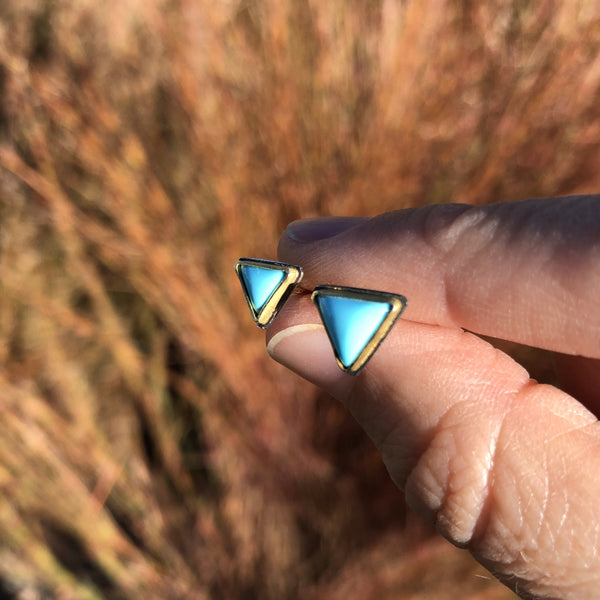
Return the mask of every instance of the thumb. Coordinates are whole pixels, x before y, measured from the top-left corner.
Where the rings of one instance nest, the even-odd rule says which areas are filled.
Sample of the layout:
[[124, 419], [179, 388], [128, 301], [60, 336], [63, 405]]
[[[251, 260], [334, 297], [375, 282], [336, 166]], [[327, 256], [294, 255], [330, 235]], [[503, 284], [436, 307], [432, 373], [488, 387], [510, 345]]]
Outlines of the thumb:
[[[366, 368], [356, 378], [343, 374], [337, 367], [317, 313], [307, 294], [292, 296], [268, 333], [268, 350], [274, 358], [326, 390], [343, 402], [374, 440], [394, 481], [405, 491], [409, 503], [451, 541], [466, 548], [505, 583], [523, 595], [536, 598], [596, 598], [600, 587], [599, 527], [595, 507], [600, 488], [596, 474], [600, 461], [600, 433], [596, 419], [572, 397], [555, 388], [533, 382], [522, 367], [480, 338], [462, 330], [450, 320], [424, 323], [401, 318]], [[418, 211], [403, 221], [395, 215], [392, 230], [388, 221], [360, 221], [339, 236], [344, 247], [351, 236], [362, 250], [354, 259], [336, 257], [335, 236], [326, 244], [328, 256], [320, 255], [319, 241], [301, 242], [301, 253], [310, 254], [307, 282], [351, 284], [352, 273], [362, 267], [377, 289], [404, 292], [397, 279], [389, 282], [387, 266], [377, 257], [374, 269], [369, 269], [370, 248], [363, 243], [361, 229], [366, 226], [373, 250], [381, 256], [409, 221], [411, 239], [419, 245]], [[441, 265], [434, 251], [419, 267], [425, 275]], [[285, 259], [294, 260], [293, 241], [285, 240]], [[335, 263], [337, 280], [328, 279]], [[445, 255], [446, 268], [452, 269], [451, 260]], [[379, 235], [374, 234], [373, 227], [380, 227]]]

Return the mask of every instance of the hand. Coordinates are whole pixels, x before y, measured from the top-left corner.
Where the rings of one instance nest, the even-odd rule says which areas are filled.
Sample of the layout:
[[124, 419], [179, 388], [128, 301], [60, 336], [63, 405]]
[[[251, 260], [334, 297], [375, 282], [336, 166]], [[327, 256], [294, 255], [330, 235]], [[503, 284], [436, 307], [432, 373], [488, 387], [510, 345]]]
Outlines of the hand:
[[[404, 491], [412, 508], [436, 524], [439, 531], [453, 543], [469, 549], [480, 562], [520, 595], [536, 598], [586, 599], [600, 597], [600, 432], [596, 415], [600, 402], [600, 197], [588, 196], [534, 200], [485, 206], [443, 205], [394, 212], [371, 219], [318, 219], [291, 223], [280, 242], [279, 259], [304, 267], [303, 288], [310, 291], [316, 284], [335, 284], [400, 293], [409, 298], [406, 310], [364, 370], [353, 378], [337, 368], [329, 342], [308, 294], [293, 294], [267, 334], [268, 350], [275, 359], [340, 399], [375, 442], [394, 481]], [[554, 351], [565, 375], [565, 390], [533, 381], [522, 366], [476, 333]]]

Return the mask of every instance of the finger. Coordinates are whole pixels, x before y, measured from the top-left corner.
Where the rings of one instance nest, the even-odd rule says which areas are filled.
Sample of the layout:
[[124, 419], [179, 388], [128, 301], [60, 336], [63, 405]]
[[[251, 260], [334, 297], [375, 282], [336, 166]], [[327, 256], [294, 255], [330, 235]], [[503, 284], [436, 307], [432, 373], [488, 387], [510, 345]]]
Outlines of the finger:
[[484, 206], [446, 205], [399, 211], [370, 219], [332, 221], [333, 237], [314, 239], [326, 235], [327, 221], [317, 220], [292, 224], [280, 242], [279, 255], [282, 260], [302, 265], [305, 273], [303, 285], [309, 289], [318, 284], [339, 284], [401, 293], [408, 298], [408, 307], [403, 318], [419, 322], [458, 327], [486, 335], [562, 352], [600, 358], [600, 197], [586, 196], [535, 200]]
[[595, 512], [600, 483], [596, 475], [600, 466], [600, 435], [596, 419], [572, 398], [557, 389], [532, 382], [522, 367], [480, 338], [459, 329], [399, 320], [366, 368], [356, 378], [343, 374], [337, 367], [325, 333], [308, 295], [292, 296], [268, 333], [268, 349], [274, 358], [340, 399], [375, 442], [394, 481], [405, 491], [410, 506], [435, 523], [441, 533], [456, 544], [469, 548], [478, 559], [511, 588], [538, 598], [595, 598], [600, 585], [599, 523]]

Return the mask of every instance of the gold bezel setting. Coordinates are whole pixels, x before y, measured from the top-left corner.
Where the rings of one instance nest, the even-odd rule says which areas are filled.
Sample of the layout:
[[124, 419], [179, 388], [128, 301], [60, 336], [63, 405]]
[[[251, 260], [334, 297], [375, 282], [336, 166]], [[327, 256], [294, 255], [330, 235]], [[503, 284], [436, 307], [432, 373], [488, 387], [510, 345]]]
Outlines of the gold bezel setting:
[[[281, 262], [262, 259], [247, 258], [243, 257], [236, 262], [235, 270], [241, 283], [245, 298], [250, 310], [253, 319], [259, 327], [266, 328], [270, 325], [284, 303], [302, 278], [303, 272], [300, 266]], [[284, 278], [273, 291], [266, 302], [258, 309], [253, 305], [249, 289], [242, 273], [244, 266], [257, 267], [263, 269], [269, 269], [282, 272], [284, 273]]]
[[[407, 304], [407, 299], [402, 295], [366, 289], [331, 285], [318, 285], [310, 297], [317, 307], [333, 349], [337, 364], [342, 370], [350, 375], [357, 375], [366, 365], [404, 310]], [[356, 358], [351, 364], [347, 365], [343, 362], [337, 348], [336, 341], [329, 329], [319, 304], [319, 299], [324, 297], [335, 297], [389, 305], [389, 311], [362, 349]]]

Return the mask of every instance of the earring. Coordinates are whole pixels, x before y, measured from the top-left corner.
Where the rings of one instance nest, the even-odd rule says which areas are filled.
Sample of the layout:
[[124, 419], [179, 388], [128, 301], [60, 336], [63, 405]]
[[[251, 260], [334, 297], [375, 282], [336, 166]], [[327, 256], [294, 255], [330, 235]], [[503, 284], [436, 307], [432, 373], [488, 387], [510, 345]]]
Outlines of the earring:
[[234, 267], [241, 283], [253, 320], [262, 328], [267, 328], [271, 323], [289, 296], [300, 281], [303, 274], [301, 267], [285, 263], [260, 259], [240, 258]]
[[336, 360], [342, 370], [351, 375], [356, 375], [362, 370], [386, 336], [407, 305], [407, 299], [403, 296], [395, 294], [349, 287], [318, 285], [310, 298], [316, 305], [333, 348]]

